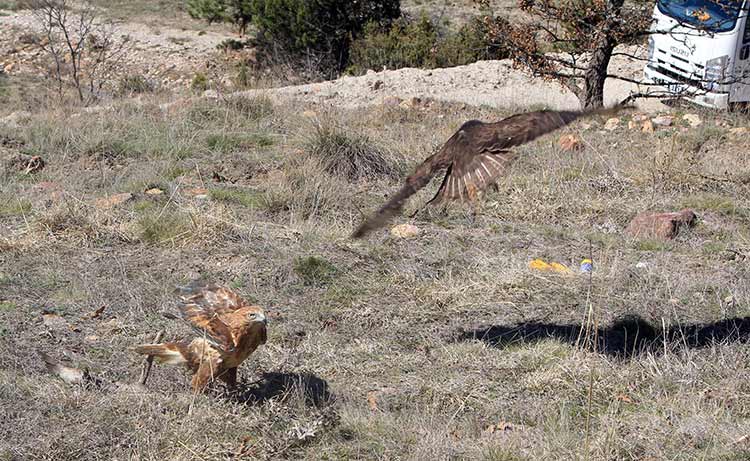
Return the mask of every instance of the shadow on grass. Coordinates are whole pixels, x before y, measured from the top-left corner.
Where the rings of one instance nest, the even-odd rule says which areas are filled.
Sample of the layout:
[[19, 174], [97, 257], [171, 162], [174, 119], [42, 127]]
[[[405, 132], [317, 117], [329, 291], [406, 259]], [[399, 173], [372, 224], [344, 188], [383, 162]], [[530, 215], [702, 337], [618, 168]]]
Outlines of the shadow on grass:
[[231, 399], [251, 405], [260, 405], [271, 399], [285, 400], [291, 397], [299, 396], [304, 399], [305, 405], [319, 407], [325, 406], [332, 401], [332, 395], [329, 391], [328, 382], [312, 374], [268, 372], [263, 374], [260, 380], [247, 384], [240, 384]]
[[[705, 324], [683, 325], [669, 327], [665, 330], [660, 326], [654, 326], [638, 316], [630, 316], [618, 320], [606, 327], [598, 329], [596, 350], [610, 356], [627, 359], [644, 352], [659, 354], [664, 352], [665, 347], [670, 350], [676, 347], [701, 348], [717, 343], [742, 342], [750, 342], [750, 317], [734, 318]], [[502, 348], [512, 345], [523, 344], [551, 338], [574, 344], [578, 342], [579, 334], [582, 338], [580, 344], [587, 344], [583, 339], [586, 332], [581, 333], [582, 325], [561, 325], [533, 322], [529, 322], [511, 326], [496, 325], [481, 327], [468, 331], [458, 331], [454, 337], [456, 341], [481, 340], [494, 347]], [[593, 340], [590, 340], [588, 348], [593, 350]]]

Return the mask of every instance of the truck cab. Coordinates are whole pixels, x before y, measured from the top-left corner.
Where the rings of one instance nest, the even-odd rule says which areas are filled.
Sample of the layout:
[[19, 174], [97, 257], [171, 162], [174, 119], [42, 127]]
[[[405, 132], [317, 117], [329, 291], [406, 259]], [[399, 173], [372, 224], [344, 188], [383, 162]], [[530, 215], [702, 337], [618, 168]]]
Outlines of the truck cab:
[[747, 17], [749, 0], [690, 0], [656, 0], [649, 40], [648, 61], [644, 69], [645, 82], [659, 86], [671, 96], [685, 98], [699, 105], [719, 109], [726, 109], [737, 106], [747, 106], [750, 101], [750, 22]]

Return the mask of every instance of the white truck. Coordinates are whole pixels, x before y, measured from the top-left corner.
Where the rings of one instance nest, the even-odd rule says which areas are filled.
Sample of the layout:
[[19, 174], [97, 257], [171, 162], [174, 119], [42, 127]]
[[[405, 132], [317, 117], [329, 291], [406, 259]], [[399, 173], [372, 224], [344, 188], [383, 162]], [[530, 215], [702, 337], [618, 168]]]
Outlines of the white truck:
[[699, 105], [719, 109], [729, 109], [748, 106], [750, 102], [750, 22], [748, 18], [749, 0], [668, 0], [657, 0], [653, 14], [653, 22], [649, 39], [648, 62], [643, 70], [646, 83], [658, 85], [670, 95], [682, 97]]

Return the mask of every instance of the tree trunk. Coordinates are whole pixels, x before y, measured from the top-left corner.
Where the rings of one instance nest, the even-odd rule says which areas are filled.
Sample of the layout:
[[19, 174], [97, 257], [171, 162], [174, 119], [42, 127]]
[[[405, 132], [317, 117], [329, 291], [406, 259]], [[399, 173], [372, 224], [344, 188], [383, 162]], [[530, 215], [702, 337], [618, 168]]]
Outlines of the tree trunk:
[[604, 37], [600, 45], [595, 49], [589, 62], [585, 74], [583, 85], [583, 91], [578, 95], [581, 104], [584, 109], [598, 108], [603, 106], [604, 88], [608, 67], [615, 44], [614, 40], [609, 37]]

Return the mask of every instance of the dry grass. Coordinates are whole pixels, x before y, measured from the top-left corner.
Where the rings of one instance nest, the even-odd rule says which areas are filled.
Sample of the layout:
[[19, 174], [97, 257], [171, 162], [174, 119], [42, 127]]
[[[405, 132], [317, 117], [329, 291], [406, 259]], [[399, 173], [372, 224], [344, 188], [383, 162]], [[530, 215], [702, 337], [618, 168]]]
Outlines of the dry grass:
[[[400, 176], [358, 169], [375, 153], [400, 152], [405, 172], [428, 155], [467, 118], [497, 119], [503, 111], [435, 104], [429, 109], [378, 108], [325, 114], [335, 122], [348, 159], [357, 158], [354, 170], [327, 168], [310, 149], [316, 126], [298, 115], [303, 108], [260, 100], [187, 106], [164, 113], [154, 106], [119, 105], [109, 114], [38, 114], [20, 131], [0, 133], [45, 158], [48, 167], [33, 176], [10, 175], [0, 186], [0, 195], [15, 198], [0, 206], [0, 429], [0, 459], [475, 459], [498, 460], [569, 459], [747, 459], [750, 455], [750, 378], [750, 266], [749, 161], [744, 140], [726, 136], [726, 129], [712, 126], [673, 138], [679, 127], [645, 136], [639, 132], [603, 132], [600, 120], [587, 130], [574, 126], [587, 148], [579, 153], [560, 152], [552, 135], [520, 149], [523, 155], [497, 193], [489, 194], [476, 221], [460, 205], [424, 211], [411, 221], [424, 231], [420, 239], [396, 240], [383, 231], [360, 243], [347, 239], [353, 227], [401, 184]], [[172, 287], [196, 275], [231, 286], [272, 313], [269, 340], [241, 369], [242, 393], [230, 397], [218, 386], [209, 396], [192, 396], [183, 370], [156, 365], [146, 389], [136, 386], [141, 358], [127, 350], [164, 328], [168, 339], [191, 333], [183, 325], [160, 315], [173, 310]], [[665, 209], [694, 206], [701, 222], [672, 242], [635, 242], [622, 235], [629, 218], [643, 209]], [[105, 383], [101, 388], [65, 385], [45, 371], [36, 348], [88, 368]], [[566, 277], [530, 271], [527, 262], [539, 257], [575, 266], [590, 255], [596, 267], [590, 283], [585, 276]], [[105, 209], [95, 200], [124, 192], [133, 193], [131, 200]], [[406, 206], [409, 214], [436, 190], [435, 183]], [[66, 323], [42, 323], [42, 310], [56, 312]], [[598, 326], [579, 336], [589, 312], [594, 312]], [[102, 305], [106, 309], [98, 319], [87, 316]], [[245, 142], [252, 135], [272, 142]], [[163, 194], [145, 194], [156, 186]]]

